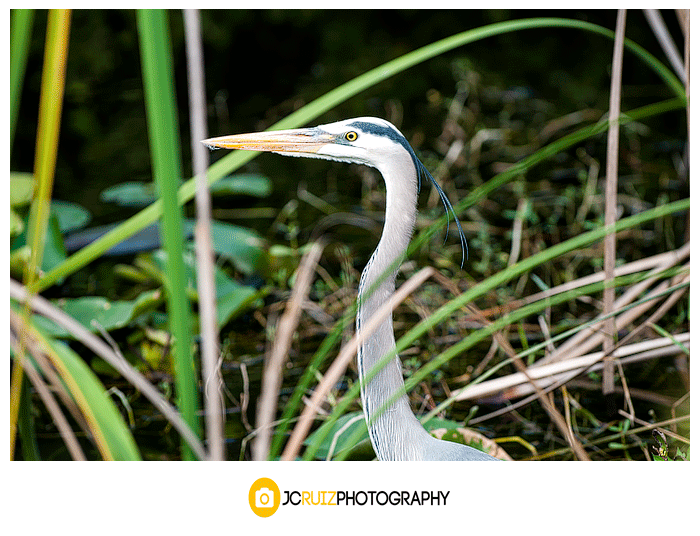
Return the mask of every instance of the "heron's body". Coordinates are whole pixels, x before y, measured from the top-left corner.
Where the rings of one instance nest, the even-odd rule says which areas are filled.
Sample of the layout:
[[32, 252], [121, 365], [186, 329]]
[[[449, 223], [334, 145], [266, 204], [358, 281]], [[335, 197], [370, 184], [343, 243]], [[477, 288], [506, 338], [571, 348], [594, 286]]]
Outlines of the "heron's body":
[[[386, 214], [384, 228], [378, 245], [362, 274], [359, 289], [359, 304], [356, 322], [357, 331], [361, 335], [363, 326], [394, 292], [398, 266], [404, 255], [414, 230], [418, 189], [421, 175], [431, 178], [401, 133], [390, 122], [375, 118], [358, 118], [307, 129], [227, 136], [203, 141], [208, 145], [218, 147], [268, 151], [286, 155], [312, 157], [364, 164], [378, 169], [386, 184]], [[372, 444], [379, 460], [494, 460], [491, 456], [471, 447], [433, 438], [422, 426], [413, 413], [405, 391], [401, 363], [396, 353], [392, 319], [390, 315], [361, 343], [357, 357], [358, 370], [362, 387], [361, 398]], [[390, 352], [396, 356], [368, 382], [363, 381], [374, 365]], [[383, 411], [377, 414], [397, 393], [402, 394]], [[449, 204], [440, 189], [442, 200]], [[384, 274], [391, 267], [390, 274]]]

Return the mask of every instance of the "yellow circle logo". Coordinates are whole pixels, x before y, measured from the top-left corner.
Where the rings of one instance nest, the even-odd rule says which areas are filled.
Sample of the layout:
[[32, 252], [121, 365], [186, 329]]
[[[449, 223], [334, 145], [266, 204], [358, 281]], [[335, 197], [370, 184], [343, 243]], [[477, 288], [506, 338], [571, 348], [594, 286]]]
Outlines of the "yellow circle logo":
[[255, 514], [261, 517], [268, 517], [275, 513], [280, 504], [281, 498], [281, 494], [279, 488], [275, 482], [268, 478], [260, 478], [254, 482], [249, 491], [249, 503], [252, 510]]

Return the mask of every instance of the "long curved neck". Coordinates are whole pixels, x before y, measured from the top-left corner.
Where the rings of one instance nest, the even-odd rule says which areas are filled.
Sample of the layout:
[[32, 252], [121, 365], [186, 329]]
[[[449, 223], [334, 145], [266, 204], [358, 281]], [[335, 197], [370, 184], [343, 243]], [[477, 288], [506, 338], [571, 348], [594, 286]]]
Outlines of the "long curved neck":
[[[392, 317], [388, 316], [380, 325], [360, 346], [357, 357], [359, 375], [361, 383], [370, 369], [388, 353], [393, 352], [395, 356], [361, 389], [361, 397], [366, 420], [369, 424], [369, 434], [374, 450], [380, 460], [395, 460], [420, 459], [422, 455], [416, 449], [418, 436], [427, 434], [413, 414], [405, 392], [379, 416], [374, 415], [399, 391], [403, 391], [404, 383], [400, 361], [396, 353]], [[397, 156], [389, 166], [379, 170], [384, 178], [387, 190], [386, 218], [381, 238], [377, 247], [362, 274], [359, 287], [359, 306], [356, 320], [358, 333], [382, 304], [386, 302], [394, 291], [399, 262], [404, 256], [414, 230], [417, 198], [417, 171], [408, 153]], [[391, 271], [382, 279], [387, 268], [393, 265]]]

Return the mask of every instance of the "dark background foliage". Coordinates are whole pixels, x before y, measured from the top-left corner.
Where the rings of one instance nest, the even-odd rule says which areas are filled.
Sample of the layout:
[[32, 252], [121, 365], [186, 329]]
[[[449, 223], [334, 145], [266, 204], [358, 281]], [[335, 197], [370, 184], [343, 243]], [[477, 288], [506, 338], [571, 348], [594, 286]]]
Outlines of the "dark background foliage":
[[[452, 10], [446, 11], [269, 11], [225, 10], [201, 12], [211, 136], [263, 129], [301, 105], [377, 65], [439, 39], [492, 22], [535, 16], [561, 16], [586, 20], [614, 29], [615, 11], [565, 11], [561, 12]], [[99, 201], [99, 192], [111, 185], [128, 180], [151, 181], [151, 176], [137, 35], [133, 10], [77, 10], [73, 14], [67, 71], [67, 84], [54, 197], [78, 202], [92, 209], [98, 224], [123, 219], [123, 211]], [[555, 102], [561, 114], [589, 107], [607, 109], [611, 42], [603, 37], [564, 28], [515, 32], [477, 42], [438, 57], [390, 79], [327, 113], [319, 123], [360, 115], [387, 116], [387, 100], [402, 103], [405, 131], [420, 130], [428, 139], [440, 133], [443, 112], [430, 106], [426, 94], [432, 90], [448, 96], [454, 93], [455, 82], [452, 61], [463, 57], [488, 85], [522, 88], [534, 97]], [[45, 29], [45, 12], [37, 13], [12, 160], [13, 170], [32, 170]], [[172, 11], [170, 16], [185, 173], [190, 176], [185, 58], [181, 11]], [[624, 67], [624, 107], [634, 107], [670, 94], [654, 74], [628, 54]], [[661, 58], [661, 51], [640, 10], [628, 13], [627, 35]], [[276, 166], [300, 170], [299, 162], [286, 161]], [[277, 197], [288, 197], [283, 184], [278, 182]], [[678, 25], [671, 19], [668, 26], [677, 33]], [[676, 122], [667, 126], [677, 131], [680, 125]]]

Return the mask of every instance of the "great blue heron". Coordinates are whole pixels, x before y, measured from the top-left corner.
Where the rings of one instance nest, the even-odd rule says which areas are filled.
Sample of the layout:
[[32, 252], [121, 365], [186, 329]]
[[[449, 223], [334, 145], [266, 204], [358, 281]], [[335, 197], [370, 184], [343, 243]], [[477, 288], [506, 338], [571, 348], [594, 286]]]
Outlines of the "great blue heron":
[[[386, 211], [384, 228], [378, 245], [362, 273], [359, 286], [359, 304], [356, 321], [358, 333], [367, 321], [394, 292], [399, 260], [403, 258], [414, 229], [419, 181], [421, 177], [428, 177], [438, 189], [446, 208], [451, 206], [444, 193], [417, 157], [408, 142], [395, 126], [383, 119], [364, 117], [341, 121], [317, 127], [226, 136], [203, 140], [210, 147], [272, 152], [284, 155], [316, 158], [368, 165], [379, 170], [386, 184]], [[461, 444], [436, 439], [425, 430], [411, 410], [408, 397], [405, 393], [400, 359], [396, 356], [361, 389], [361, 399], [372, 445], [379, 460], [463, 460], [478, 461], [496, 459], [478, 450]], [[390, 352], [396, 353], [392, 321], [390, 315], [359, 347], [357, 359], [360, 382], [373, 365]], [[403, 394], [374, 420], [369, 420], [398, 390]]]

